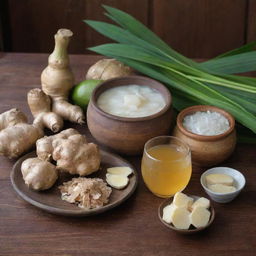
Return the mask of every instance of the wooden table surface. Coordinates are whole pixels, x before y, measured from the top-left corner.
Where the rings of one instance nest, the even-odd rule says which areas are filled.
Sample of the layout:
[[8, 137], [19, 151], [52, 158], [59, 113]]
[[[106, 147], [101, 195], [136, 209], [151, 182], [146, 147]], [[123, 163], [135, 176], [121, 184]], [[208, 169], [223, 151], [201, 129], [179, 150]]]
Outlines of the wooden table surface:
[[[125, 255], [142, 255], [148, 256], [157, 255], [190, 256], [237, 255], [250, 256], [255, 255], [256, 241], [255, 235], [256, 227], [256, 149], [255, 145], [239, 144], [231, 158], [221, 165], [232, 167], [242, 171], [246, 178], [246, 186], [238, 198], [228, 204], [212, 203], [216, 212], [216, 219], [210, 228], [201, 233], [188, 236], [181, 235], [169, 230], [160, 223], [157, 214], [158, 207], [163, 199], [155, 197], [146, 188], [140, 176], [138, 188], [130, 199], [115, 209], [100, 215], [89, 217], [80, 218], [57, 216], [42, 211], [22, 200], [13, 189], [10, 180], [10, 172], [15, 161], [0, 156], [0, 256], [17, 255], [21, 256], [36, 255], [66, 255], [88, 255], [92, 256]], [[13, 107], [17, 107], [26, 113], [31, 122], [32, 118], [26, 102], [26, 93], [30, 88], [40, 87], [40, 73], [47, 64], [47, 54], [15, 54], [0, 54], [0, 113]], [[82, 80], [90, 64], [94, 63], [99, 57], [95, 56], [73, 55], [70, 61], [77, 81]], [[206, 196], [200, 184], [199, 178], [204, 169], [193, 168], [192, 178], [185, 192], [191, 194], [202, 196]], [[126, 157], [135, 167], [140, 174], [140, 157]], [[81, 126], [66, 123], [66, 127], [74, 127], [91, 138], [85, 125]]]

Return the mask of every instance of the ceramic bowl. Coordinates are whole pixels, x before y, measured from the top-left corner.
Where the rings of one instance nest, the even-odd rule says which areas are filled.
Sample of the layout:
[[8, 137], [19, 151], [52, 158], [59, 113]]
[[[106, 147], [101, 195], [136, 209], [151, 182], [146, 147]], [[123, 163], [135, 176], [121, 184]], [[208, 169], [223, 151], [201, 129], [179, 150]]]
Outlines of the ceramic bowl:
[[[203, 187], [205, 191], [213, 201], [220, 203], [227, 203], [231, 201], [236, 197], [238, 196], [238, 195], [244, 187], [246, 182], [245, 178], [242, 173], [232, 168], [226, 167], [216, 167], [208, 170], [204, 172], [201, 176], [200, 182]], [[210, 174], [214, 174], [216, 173], [225, 174], [231, 176], [234, 180], [234, 186], [238, 189], [234, 192], [226, 193], [217, 193], [210, 190], [207, 186], [205, 177]]]
[[[209, 227], [212, 223], [215, 217], [215, 212], [213, 207], [211, 204], [209, 210], [211, 214], [208, 224], [206, 226], [198, 228], [196, 228], [192, 226], [187, 230], [182, 229], [178, 229], [171, 224], [166, 223], [162, 218], [163, 214], [163, 208], [168, 205], [171, 204], [173, 199], [168, 198], [162, 202], [158, 209], [158, 216], [161, 222], [168, 228], [181, 234], [192, 234], [197, 233]], [[198, 196], [190, 195], [189, 196], [191, 197], [195, 199], [195, 200], [199, 198]]]
[[[180, 112], [177, 118], [177, 124], [174, 131], [174, 136], [178, 137], [188, 144], [191, 150], [192, 154], [192, 162], [197, 165], [204, 166], [212, 166], [220, 163], [227, 159], [231, 155], [235, 148], [236, 140], [235, 121], [231, 114], [222, 109], [213, 106], [203, 105], [196, 105], [185, 109]], [[183, 121], [185, 116], [190, 115], [196, 112], [200, 111], [204, 112], [209, 110], [211, 111], [220, 113], [228, 119], [230, 127], [227, 131], [221, 134], [212, 136], [207, 136], [195, 134], [185, 129], [183, 125]]]
[[[94, 90], [87, 110], [87, 121], [88, 127], [91, 133], [99, 143], [108, 147], [121, 154], [134, 155], [142, 154], [145, 142], [154, 137], [162, 135], [166, 135], [169, 133], [172, 121], [172, 103], [171, 94], [164, 85], [152, 79], [141, 76], [128, 76], [126, 77], [115, 78], [106, 81], [97, 86]], [[105, 112], [97, 106], [97, 100], [101, 93], [111, 88], [119, 86], [130, 85], [128, 84], [144, 85], [152, 88], [160, 92], [164, 97], [166, 104], [164, 108], [155, 114], [144, 117], [132, 118], [116, 116]]]

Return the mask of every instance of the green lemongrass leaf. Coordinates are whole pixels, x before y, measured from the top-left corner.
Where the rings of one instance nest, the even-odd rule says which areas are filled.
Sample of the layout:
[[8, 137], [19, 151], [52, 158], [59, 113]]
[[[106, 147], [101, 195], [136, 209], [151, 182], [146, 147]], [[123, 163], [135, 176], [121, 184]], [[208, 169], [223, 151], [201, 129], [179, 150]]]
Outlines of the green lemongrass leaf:
[[229, 98], [238, 103], [248, 111], [255, 115], [256, 115], [256, 98], [252, 99], [246, 97], [246, 93], [242, 93], [238, 94], [234, 93], [234, 90], [227, 90], [227, 88], [220, 87], [215, 85], [208, 84], [208, 86], [223, 94], [225, 96]]
[[222, 77], [207, 75], [203, 75], [203, 77], [191, 76], [190, 74], [189, 77], [195, 80], [212, 84], [218, 85], [222, 87], [232, 88], [236, 90], [242, 91], [249, 92], [253, 94], [256, 94], [256, 87], [242, 83], [235, 82], [225, 79], [220, 78]]
[[[141, 46], [141, 47], [149, 49], [154, 56], [157, 55], [158, 57], [163, 56], [163, 58], [168, 57], [169, 57], [171, 61], [176, 61], [176, 59], [171, 57], [172, 56], [164, 54], [164, 52], [144, 41], [137, 37], [133, 35], [129, 32], [122, 29], [116, 26], [112, 25], [102, 22], [88, 21], [84, 21], [99, 32], [106, 36], [110, 37], [112, 39], [122, 43], [130, 43]], [[235, 82], [231, 82], [226, 80], [221, 79], [223, 78], [214, 77], [210, 75], [199, 70], [189, 70], [188, 72], [193, 74], [193, 76], [196, 72], [196, 75], [200, 77], [197, 79], [205, 82], [209, 82], [223, 86], [229, 87], [231, 88], [238, 87], [234, 89], [237, 89], [252, 92], [254, 92], [254, 89], [249, 86], [243, 84], [239, 84]], [[183, 70], [184, 71], [185, 67], [190, 67], [185, 65], [180, 67], [179, 66], [179, 70]], [[155, 54], [152, 53], [154, 52]], [[256, 89], [255, 92], [256, 94]]]
[[218, 86], [210, 84], [206, 84], [209, 86], [212, 86], [213, 88], [222, 92], [226, 92], [230, 94], [235, 95], [238, 97], [243, 97], [241, 98], [247, 99], [251, 102], [255, 104], [256, 104], [256, 99], [255, 95], [247, 92], [243, 92], [241, 91], [228, 88]]
[[225, 79], [239, 83], [245, 83], [253, 87], [256, 87], [256, 78], [252, 77], [243, 76], [231, 75], [226, 75], [222, 74], [224, 75], [219, 75], [219, 77], [221, 77]]
[[173, 106], [176, 110], [180, 111], [188, 107], [196, 105], [200, 105], [201, 103], [202, 102], [195, 100], [197, 99], [191, 99], [191, 98], [186, 96], [178, 91], [174, 91], [174, 89], [172, 89], [171, 92], [173, 104]]
[[83, 21], [98, 32], [105, 36], [110, 38], [111, 39], [123, 44], [131, 44], [139, 46], [144, 48], [150, 50], [153, 55], [153, 52], [155, 56], [157, 56], [161, 57], [167, 61], [175, 62], [176, 60], [171, 56], [159, 49], [153, 45], [139, 38], [132, 34], [128, 31], [115, 25], [110, 24], [103, 22], [89, 20], [85, 20]]
[[183, 72], [187, 72], [190, 78], [194, 80], [206, 82], [240, 90], [243, 91], [254, 93], [256, 94], [256, 88], [248, 85], [240, 84], [236, 82], [231, 81], [199, 71], [187, 66], [181, 65], [177, 63], [173, 64], [165, 61], [154, 55], [152, 55], [152, 52], [144, 49], [138, 46], [133, 45], [121, 44], [106, 44], [92, 48], [88, 48], [91, 50], [96, 51], [101, 54], [107, 53], [116, 55], [122, 57], [132, 58], [139, 61], [142, 60], [148, 63], [152, 63], [155, 65], [172, 70], [173, 72], [178, 71], [180, 72], [180, 75], [183, 75]]
[[136, 45], [121, 44], [112, 43], [114, 44], [107, 44], [89, 48], [88, 49], [99, 53], [104, 55], [107, 51], [109, 54], [113, 54], [115, 55], [119, 53], [119, 55], [123, 57], [136, 56], [136, 60], [140, 60], [141, 57], [149, 63], [157, 63], [159, 66], [164, 67], [168, 66], [170, 68], [181, 71], [185, 71], [189, 74], [193, 75], [197, 75], [202, 71], [199, 71], [189, 66], [185, 65], [181, 63], [175, 63], [168, 61], [161, 56], [159, 56], [151, 51], [149, 50]]
[[252, 41], [254, 42], [251, 42], [240, 47], [234, 49], [230, 51], [224, 53], [220, 55], [219, 55], [213, 59], [217, 59], [221, 58], [235, 55], [243, 53], [250, 52], [256, 50], [256, 41]]
[[[127, 13], [118, 9], [105, 5], [103, 5], [103, 8], [109, 13], [108, 17], [112, 18], [113, 16], [113, 20], [119, 24], [121, 26], [129, 31], [134, 33], [136, 36], [140, 36], [147, 41], [152, 44], [160, 48], [161, 49], [168, 50], [169, 52], [170, 47], [150, 30], [143, 24]], [[145, 33], [141, 34], [142, 30]]]
[[[111, 38], [112, 39], [122, 43], [129, 44], [134, 44], [147, 49], [151, 51], [151, 55], [153, 55], [158, 57], [162, 56], [166, 61], [168, 57], [172, 61], [177, 61], [169, 55], [166, 55], [164, 52], [144, 41], [125, 30], [114, 25], [108, 24], [103, 22], [91, 21], [84, 21], [89, 25], [102, 34]], [[215, 84], [241, 90], [248, 91], [253, 93], [254, 89], [249, 86], [242, 84], [238, 84], [238, 83], [225, 80], [223, 78], [215, 77], [202, 71], [193, 69], [189, 70], [190, 66], [183, 65], [175, 67], [181, 71], [185, 71], [191, 74], [198, 76], [198, 80], [205, 82], [213, 83]], [[236, 86], [236, 88], [233, 87]], [[256, 94], [256, 89], [255, 92]]]
[[250, 101], [249, 100], [231, 93], [223, 93], [225, 96], [240, 104], [242, 106], [248, 111], [253, 114], [256, 115], [256, 104]]
[[127, 13], [115, 8], [105, 5], [103, 5], [104, 9], [108, 12], [108, 17], [130, 32], [131, 33], [149, 43], [164, 51], [168, 54], [172, 56], [178, 61], [182, 63], [184, 63], [188, 65], [197, 67], [198, 65], [197, 63], [182, 55], [177, 52], [171, 48], [153, 32], [149, 29], [143, 24]]
[[206, 70], [211, 73], [216, 74], [228, 74], [241, 73], [248, 72], [256, 70], [256, 51], [252, 51], [254, 52], [248, 52], [230, 56], [214, 59], [212, 59], [208, 61], [200, 63], [199, 66], [205, 70]]
[[[172, 64], [157, 59], [157, 58], [153, 57], [145, 50], [139, 47], [126, 45], [124, 44], [104, 44], [106, 45], [97, 46], [89, 49], [98, 53], [109, 56], [122, 57], [131, 59], [144, 62], [164, 69], [167, 69], [182, 76], [186, 76], [184, 74], [174, 69]], [[209, 93], [209, 91], [215, 91], [213, 90], [212, 90], [206, 86], [196, 81], [195, 85], [198, 85], [196, 90], [194, 90], [194, 95], [199, 95], [204, 90], [206, 90], [205, 93]], [[193, 89], [186, 85], [185, 87], [183, 86], [184, 87], [179, 86], [179, 89], [186, 92], [187, 90], [191, 90]], [[201, 97], [206, 97], [202, 93]]]
[[[215, 92], [217, 91], [211, 89], [207, 86], [197, 81], [196, 81], [182, 73], [173, 68], [174, 65], [163, 61], [151, 56], [149, 52], [139, 47], [122, 44], [106, 44], [104, 45], [99, 46], [95, 47], [89, 49], [101, 54], [128, 58], [131, 59], [144, 62], [162, 68], [179, 75], [181, 77], [186, 77], [186, 79], [194, 80], [193, 81], [193, 83], [196, 88], [195, 94], [199, 94], [203, 91], [207, 94], [212, 93], [212, 97], [216, 96], [221, 97], [222, 97], [222, 95]], [[184, 86], [179, 88], [179, 89], [185, 91], [183, 90], [192, 89], [187, 86], [186, 85], [186, 89]], [[223, 98], [223, 100], [227, 100], [229, 99]], [[204, 97], [206, 97], [205, 94]]]
[[[108, 37], [122, 44], [127, 44], [132, 47], [134, 46], [138, 46], [146, 50], [148, 50], [148, 54], [159, 58], [164, 61], [168, 64], [174, 63], [173, 64], [177, 65], [173, 67], [181, 71], [185, 71], [190, 74], [199, 75], [197, 74], [203, 71], [199, 71], [193, 67], [187, 65], [177, 61], [176, 59], [161, 50], [145, 41], [139, 38], [132, 34], [128, 31], [121, 28], [115, 25], [109, 24], [108, 23], [89, 20], [84, 20], [85, 24], [86, 23], [97, 31], [103, 35]], [[129, 51], [129, 49], [125, 50]], [[152, 61], [154, 61], [153, 58]]]

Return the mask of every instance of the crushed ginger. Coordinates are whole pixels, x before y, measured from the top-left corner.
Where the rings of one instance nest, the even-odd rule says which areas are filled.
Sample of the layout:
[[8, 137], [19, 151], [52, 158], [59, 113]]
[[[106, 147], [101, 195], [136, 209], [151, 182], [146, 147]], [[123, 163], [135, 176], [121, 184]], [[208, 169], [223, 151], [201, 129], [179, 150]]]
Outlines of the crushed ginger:
[[88, 209], [92, 209], [102, 207], [103, 205], [108, 203], [110, 194], [111, 194], [112, 190], [111, 188], [107, 186], [105, 182], [101, 179], [97, 178], [88, 178], [80, 177], [78, 178], [73, 178], [71, 181], [65, 182], [59, 188], [61, 192], [62, 196], [62, 200], [72, 203], [78, 204], [79, 207]]

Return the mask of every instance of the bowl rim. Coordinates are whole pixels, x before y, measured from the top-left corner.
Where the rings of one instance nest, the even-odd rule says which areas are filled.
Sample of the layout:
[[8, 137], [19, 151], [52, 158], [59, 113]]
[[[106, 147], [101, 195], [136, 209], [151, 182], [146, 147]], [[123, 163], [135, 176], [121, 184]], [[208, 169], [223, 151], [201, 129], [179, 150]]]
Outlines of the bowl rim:
[[[231, 114], [225, 110], [211, 105], [195, 105], [184, 109], [178, 114], [177, 119], [177, 126], [180, 131], [187, 136], [194, 139], [202, 141], [213, 141], [221, 139], [227, 136], [233, 132], [235, 128], [235, 120]], [[228, 119], [230, 126], [228, 130], [226, 132], [216, 135], [208, 136], [210, 135], [201, 135], [193, 133], [187, 130], [183, 125], [183, 121], [184, 117], [190, 114], [192, 114], [198, 111], [199, 111], [203, 112], [208, 110], [216, 112], [217, 112], [221, 114]]]
[[[158, 117], [163, 115], [165, 113], [171, 108], [172, 102], [172, 96], [169, 90], [161, 83], [156, 80], [150, 78], [145, 76], [136, 75], [132, 75], [130, 76], [118, 77], [104, 81], [95, 87], [95, 89], [93, 90], [91, 98], [89, 104], [94, 107], [96, 111], [100, 113], [102, 115], [108, 118], [120, 121], [131, 122], [135, 122], [151, 120]], [[158, 92], [163, 96], [166, 101], [166, 105], [158, 112], [151, 115], [146, 116], [142, 117], [123, 117], [110, 114], [104, 111], [98, 107], [97, 102], [97, 97], [96, 96], [98, 92], [101, 88], [102, 87], [113, 82], [118, 81], [118, 80], [122, 81], [127, 80], [132, 80], [136, 81], [135, 84], [140, 85], [140, 81], [148, 81], [148, 86], [152, 88], [150, 84], [151, 83], [155, 84], [161, 88], [164, 92], [163, 94], [159, 89]], [[113, 87], [121, 86], [125, 86], [126, 85], [131, 84], [131, 81], [126, 84], [114, 85]]]
[[[163, 208], [163, 206], [167, 206], [166, 202], [172, 203], [173, 199], [174, 198], [167, 198], [159, 205], [158, 210], [158, 215], [159, 219], [161, 222], [163, 224], [168, 228], [182, 234], [191, 234], [196, 233], [203, 230], [207, 228], [211, 225], [215, 218], [215, 213], [214, 206], [213, 208], [211, 201], [209, 210], [211, 214], [209, 221], [206, 226], [192, 229], [187, 229], [189, 230], [183, 229], [179, 229], [170, 224], [165, 222], [162, 218]], [[198, 196], [187, 194], [187, 196], [189, 196], [195, 199], [195, 200], [200, 198], [200, 196]]]
[[[246, 184], [246, 180], [243, 174], [239, 171], [233, 168], [229, 167], [228, 167], [222, 166], [224, 167], [215, 167], [208, 169], [204, 172], [202, 173], [200, 178], [200, 182], [202, 186], [206, 192], [211, 194], [213, 195], [224, 196], [235, 195], [237, 194], [244, 188]], [[242, 182], [241, 187], [236, 189], [236, 191], [232, 192], [225, 193], [221, 193], [215, 192], [209, 189], [206, 185], [204, 181], [204, 177], [210, 172], [211, 172], [215, 170], [219, 170], [223, 169], [224, 168], [238, 174], [242, 177]], [[231, 174], [230, 175], [231, 176], [235, 179]], [[216, 172], [219, 173], [221, 172]], [[222, 171], [221, 173], [223, 173]]]

